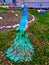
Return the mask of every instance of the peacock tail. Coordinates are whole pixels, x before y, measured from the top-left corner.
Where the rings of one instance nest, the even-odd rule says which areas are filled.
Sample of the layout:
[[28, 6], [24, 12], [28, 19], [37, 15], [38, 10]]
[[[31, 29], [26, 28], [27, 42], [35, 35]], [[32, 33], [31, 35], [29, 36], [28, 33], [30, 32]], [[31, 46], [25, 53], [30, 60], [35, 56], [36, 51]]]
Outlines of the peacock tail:
[[24, 6], [21, 19], [20, 20], [20, 25], [15, 29], [19, 32], [16, 34], [16, 36], [13, 41], [13, 44], [7, 49], [6, 53], [6, 57], [10, 58], [9, 59], [14, 61], [15, 62], [19, 61], [22, 62], [32, 61], [33, 60], [32, 55], [34, 54], [34, 50], [33, 46], [30, 42], [28, 35], [26, 32], [26, 28], [25, 27], [27, 19], [28, 21], [28, 16], [26, 8], [26, 5], [24, 5]]

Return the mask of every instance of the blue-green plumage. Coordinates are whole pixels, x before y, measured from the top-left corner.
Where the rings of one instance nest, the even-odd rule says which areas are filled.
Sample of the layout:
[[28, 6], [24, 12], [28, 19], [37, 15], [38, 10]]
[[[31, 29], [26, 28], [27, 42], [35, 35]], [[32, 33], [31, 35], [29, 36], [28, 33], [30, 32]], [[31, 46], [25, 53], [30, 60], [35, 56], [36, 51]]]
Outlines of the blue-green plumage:
[[[11, 48], [8, 48], [7, 52], [6, 50], [6, 56], [10, 58], [9, 59], [14, 61], [15, 62], [19, 61], [22, 62], [32, 61], [32, 55], [34, 54], [34, 50], [33, 46], [30, 42], [28, 35], [26, 32], [25, 26], [26, 24], [26, 20], [28, 20], [28, 16], [27, 12], [26, 5], [24, 5], [21, 19], [20, 20], [20, 24], [16, 29], [18, 32], [16, 35], [16, 36], [13, 41], [14, 43], [9, 47]], [[18, 30], [19, 30], [20, 31], [18, 31]]]

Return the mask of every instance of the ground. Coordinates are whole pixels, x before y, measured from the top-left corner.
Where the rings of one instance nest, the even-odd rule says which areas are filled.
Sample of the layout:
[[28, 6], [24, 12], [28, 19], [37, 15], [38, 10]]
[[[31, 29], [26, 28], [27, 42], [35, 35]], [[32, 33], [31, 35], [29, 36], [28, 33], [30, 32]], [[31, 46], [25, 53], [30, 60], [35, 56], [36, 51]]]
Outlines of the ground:
[[[49, 65], [49, 11], [48, 11], [44, 14], [39, 14], [35, 11], [37, 10], [30, 9], [32, 10], [28, 10], [29, 13], [34, 15], [36, 18], [35, 22], [34, 22], [30, 24], [29, 25], [29, 29], [28, 27], [29, 31], [28, 32], [30, 40], [34, 47], [34, 52], [35, 52], [33, 56], [33, 61], [32, 62], [22, 63], [17, 63], [19, 62], [15, 63], [12, 61], [11, 61], [7, 58], [6, 57], [5, 53], [9, 46], [13, 43], [13, 39], [14, 39], [17, 31], [14, 29], [9, 30], [4, 32], [0, 32], [0, 58], [1, 56], [0, 61], [0, 65]], [[15, 9], [15, 11], [16, 11], [16, 10]]]
[[[22, 13], [18, 12], [13, 12], [15, 13], [10, 12], [6, 13], [8, 12], [0, 12], [0, 16], [2, 17], [2, 20], [0, 20], [0, 27], [7, 26], [5, 27], [9, 26], [13, 26], [17, 24], [19, 24], [19, 23], [21, 16]], [[28, 21], [32, 20], [33, 17], [29, 14], [28, 13], [29, 18], [28, 16]], [[0, 29], [1, 32], [2, 30], [2, 32], [6, 30], [8, 30], [8, 29], [4, 27], [3, 29]], [[14, 15], [17, 14], [19, 16]]]

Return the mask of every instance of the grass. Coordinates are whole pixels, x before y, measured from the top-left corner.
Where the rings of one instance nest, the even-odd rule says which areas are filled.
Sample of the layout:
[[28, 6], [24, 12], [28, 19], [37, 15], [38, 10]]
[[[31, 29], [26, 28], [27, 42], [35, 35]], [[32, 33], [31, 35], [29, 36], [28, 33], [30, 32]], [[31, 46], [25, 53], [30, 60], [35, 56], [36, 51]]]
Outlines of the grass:
[[[49, 14], [48, 16], [49, 12], [47, 10], [47, 13], [43, 14], [39, 14], [35, 11], [37, 10], [30, 10], [29, 12], [35, 16], [36, 16], [37, 21], [36, 19], [35, 23], [31, 24], [30, 24], [29, 28], [30, 32], [31, 32], [36, 35], [36, 34], [44, 39], [45, 39], [49, 40], [49, 16], [48, 18]], [[35, 14], [34, 15], [34, 13], [35, 13]], [[31, 29], [31, 30], [30, 31], [30, 29]]]
[[[0, 12], [9, 12], [8, 8], [4, 8], [0, 7]], [[20, 8], [20, 10], [17, 8], [13, 8], [13, 11], [17, 12], [21, 12], [22, 10]]]
[[[35, 22], [30, 24], [29, 27], [29, 32], [31, 32], [32, 33], [34, 38], [33, 39], [33, 43], [35, 50], [34, 49], [35, 53], [33, 57], [33, 61], [29, 62], [29, 64], [27, 63], [22, 63], [18, 64], [13, 62], [12, 61], [13, 65], [49, 65], [49, 11], [48, 11], [44, 14], [39, 14], [36, 12], [37, 11], [32, 9], [27, 11], [32, 14], [33, 14], [36, 18]], [[7, 31], [3, 33], [0, 32], [0, 47], [1, 51], [4, 51], [2, 52], [6, 51], [6, 50], [13, 42], [14, 37], [15, 39], [16, 31], [14, 30], [10, 30], [12, 31]], [[19, 11], [18, 9], [17, 11]], [[16, 9], [15, 10], [16, 12]], [[20, 10], [20, 12], [21, 12], [21, 11]]]
[[8, 12], [8, 10], [9, 9], [5, 8], [0, 7], [0, 12]]

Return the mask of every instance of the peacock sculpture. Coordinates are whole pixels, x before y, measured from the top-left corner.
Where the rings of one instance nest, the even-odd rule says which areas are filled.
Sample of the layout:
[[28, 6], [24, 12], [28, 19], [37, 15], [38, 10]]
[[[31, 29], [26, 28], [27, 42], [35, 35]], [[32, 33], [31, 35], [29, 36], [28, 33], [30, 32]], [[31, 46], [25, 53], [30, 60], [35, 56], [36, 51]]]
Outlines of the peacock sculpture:
[[28, 15], [26, 5], [24, 4], [21, 18], [20, 19], [20, 23], [18, 27], [16, 29], [17, 33], [16, 36], [13, 41], [14, 43], [7, 49], [6, 53], [6, 57], [10, 58], [9, 59], [14, 61], [15, 62], [19, 61], [22, 62], [32, 61], [32, 55], [34, 54], [34, 50], [33, 46], [30, 42], [28, 35], [26, 31], [28, 28]]

